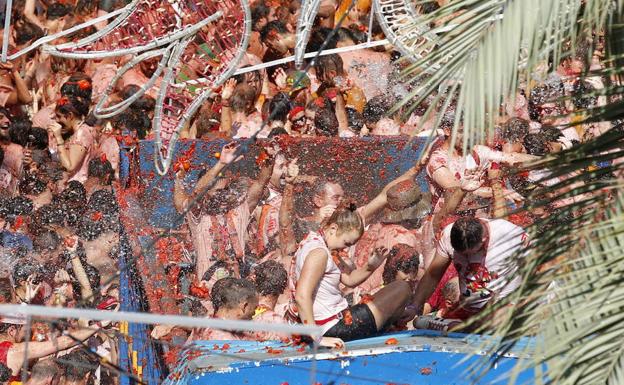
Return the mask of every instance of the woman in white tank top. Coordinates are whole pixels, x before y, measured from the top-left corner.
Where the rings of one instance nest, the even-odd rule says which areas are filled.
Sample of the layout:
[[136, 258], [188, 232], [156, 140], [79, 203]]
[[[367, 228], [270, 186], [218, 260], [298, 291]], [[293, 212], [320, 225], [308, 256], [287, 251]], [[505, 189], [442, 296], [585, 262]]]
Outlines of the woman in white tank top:
[[401, 315], [411, 293], [410, 285], [404, 281], [397, 281], [390, 284], [377, 293], [371, 302], [350, 307], [340, 291], [340, 282], [348, 287], [356, 287], [367, 279], [382, 263], [389, 254], [387, 249], [379, 249], [370, 257], [367, 265], [349, 272], [341, 272], [331, 255], [331, 251], [343, 249], [356, 243], [363, 233], [363, 222], [354, 204], [344, 208], [338, 208], [328, 220], [322, 224], [319, 232], [310, 232], [300, 244], [296, 252], [291, 277], [293, 281], [291, 289], [292, 298], [290, 310], [305, 324], [315, 324], [323, 327], [324, 336], [320, 341], [320, 346], [335, 347], [342, 347], [344, 341], [368, 337], [382, 331], [384, 326]]

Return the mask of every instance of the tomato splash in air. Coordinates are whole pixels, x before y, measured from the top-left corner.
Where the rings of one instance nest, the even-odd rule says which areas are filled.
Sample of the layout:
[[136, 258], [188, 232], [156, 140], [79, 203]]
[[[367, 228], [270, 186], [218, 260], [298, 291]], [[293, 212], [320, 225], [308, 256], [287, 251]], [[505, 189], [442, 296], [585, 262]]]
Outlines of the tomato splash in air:
[[420, 369], [421, 376], [422, 375], [431, 375], [432, 373], [432, 369], [428, 367], [424, 367]]

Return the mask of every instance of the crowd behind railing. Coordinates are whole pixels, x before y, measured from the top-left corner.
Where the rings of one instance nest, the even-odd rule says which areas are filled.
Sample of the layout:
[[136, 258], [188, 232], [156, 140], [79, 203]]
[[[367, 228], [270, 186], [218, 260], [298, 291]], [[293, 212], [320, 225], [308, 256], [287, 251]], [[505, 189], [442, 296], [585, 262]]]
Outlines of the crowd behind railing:
[[[190, 268], [179, 269], [179, 291], [186, 282], [184, 311], [197, 316], [280, 323], [291, 322], [322, 325], [325, 333], [319, 344], [339, 348], [343, 342], [387, 331], [416, 327], [444, 329], [464, 321], [512, 292], [519, 284], [504, 267], [514, 252], [528, 243], [525, 227], [570, 202], [559, 200], [544, 209], [508, 215], [512, 208], [518, 208], [549, 171], [509, 175], [509, 168], [582, 143], [613, 128], [611, 122], [566, 126], [575, 111], [607, 103], [605, 97], [579, 98], [574, 96], [605, 88], [602, 78], [578, 78], [585, 69], [599, 69], [602, 47], [581, 41], [575, 56], [544, 64], [535, 84], [524, 84], [513, 100], [502, 105], [503, 113], [487, 143], [464, 150], [461, 129], [452, 141], [455, 105], [451, 104], [434, 131], [438, 113], [424, 118], [430, 98], [408, 115], [402, 110], [389, 114], [395, 104], [412, 89], [398, 80], [405, 63], [390, 45], [318, 57], [305, 73], [288, 63], [231, 77], [201, 108], [181, 133], [181, 139], [266, 139], [256, 163], [260, 171], [255, 180], [221, 172], [239, 158], [234, 141], [220, 151], [218, 162], [191, 184], [187, 183], [188, 159], [175, 163], [174, 206], [186, 216], [180, 231], [189, 235], [155, 245], [167, 260], [184, 247]], [[0, 293], [3, 302], [118, 310], [119, 205], [114, 192], [119, 186], [120, 148], [134, 149], [140, 139], [151, 139], [156, 89], [152, 88], [118, 116], [100, 121], [93, 116], [94, 106], [119, 68], [132, 57], [81, 60], [61, 59], [36, 50], [0, 66], [0, 219], [2, 223]], [[118, 373], [102, 362], [117, 362], [116, 326], [92, 322], [38, 320], [28, 324], [26, 318], [17, 314], [0, 319], [0, 384], [25, 379], [30, 384], [119, 382]], [[351, 138], [413, 135], [436, 138], [420, 160], [414, 159], [412, 167], [368, 202], [352, 202], [333, 175], [302, 175], [297, 158], [285, 156], [277, 143], [282, 136]], [[43, 36], [56, 33], [126, 5], [116, 0], [76, 1], [14, 0], [9, 39], [10, 52], [21, 49]], [[293, 55], [300, 1], [260, 1], [252, 2], [252, 35], [241, 68]], [[323, 0], [306, 50], [341, 48], [384, 37], [379, 24], [370, 21], [370, 1], [359, 1], [349, 10], [349, 1]], [[162, 341], [204, 339], [285, 339], [284, 335], [156, 326], [151, 336]], [[157, 69], [158, 57], [141, 62], [117, 82], [111, 104], [132, 96]], [[106, 26], [104, 22], [60, 39], [71, 42]], [[295, 212], [296, 195], [308, 194], [310, 212]], [[430, 190], [422, 192], [414, 177], [423, 172]], [[445, 2], [438, 0], [419, 10], [425, 13]], [[343, 19], [341, 28], [331, 37], [336, 21]]]

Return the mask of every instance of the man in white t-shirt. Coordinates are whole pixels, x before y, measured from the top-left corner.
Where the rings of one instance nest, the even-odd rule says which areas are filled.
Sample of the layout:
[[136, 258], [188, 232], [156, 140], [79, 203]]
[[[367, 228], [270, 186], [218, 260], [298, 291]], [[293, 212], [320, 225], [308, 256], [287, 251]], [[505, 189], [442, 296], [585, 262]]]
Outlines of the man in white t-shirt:
[[493, 303], [507, 296], [517, 288], [520, 282], [519, 277], [513, 277], [517, 267], [514, 261], [516, 252], [526, 247], [528, 242], [527, 236], [523, 229], [505, 220], [464, 217], [445, 227], [437, 244], [435, 257], [418, 286], [412, 304], [406, 308], [420, 314], [424, 303], [431, 295], [452, 261], [458, 272], [461, 297], [451, 318], [465, 319], [480, 312], [488, 303]]

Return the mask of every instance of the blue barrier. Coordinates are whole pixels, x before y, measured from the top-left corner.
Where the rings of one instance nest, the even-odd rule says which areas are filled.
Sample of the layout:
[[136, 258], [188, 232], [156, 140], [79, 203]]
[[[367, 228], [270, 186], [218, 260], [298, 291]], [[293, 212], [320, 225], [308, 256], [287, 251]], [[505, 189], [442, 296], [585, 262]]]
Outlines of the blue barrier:
[[[347, 343], [348, 352], [332, 352], [322, 349], [317, 353], [315, 362], [313, 353], [309, 348], [302, 351], [295, 346], [283, 346], [277, 342], [260, 343], [252, 341], [200, 341], [187, 352], [189, 358], [181, 361], [178, 368], [182, 371], [169, 377], [165, 384], [193, 385], [226, 384], [282, 385], [333, 384], [365, 385], [374, 384], [404, 384], [433, 385], [444, 384], [467, 385], [502, 385], [508, 383], [514, 366], [522, 360], [527, 364], [531, 363], [532, 340], [524, 339], [504, 357], [500, 357], [487, 372], [471, 370], [484, 363], [493, 363], [490, 356], [478, 353], [481, 347], [494, 341], [490, 337], [455, 333], [444, 334], [432, 331], [411, 331], [354, 341]], [[539, 372], [533, 369], [518, 371], [517, 384], [534, 384]], [[271, 348], [272, 352], [267, 353], [267, 347]]]

